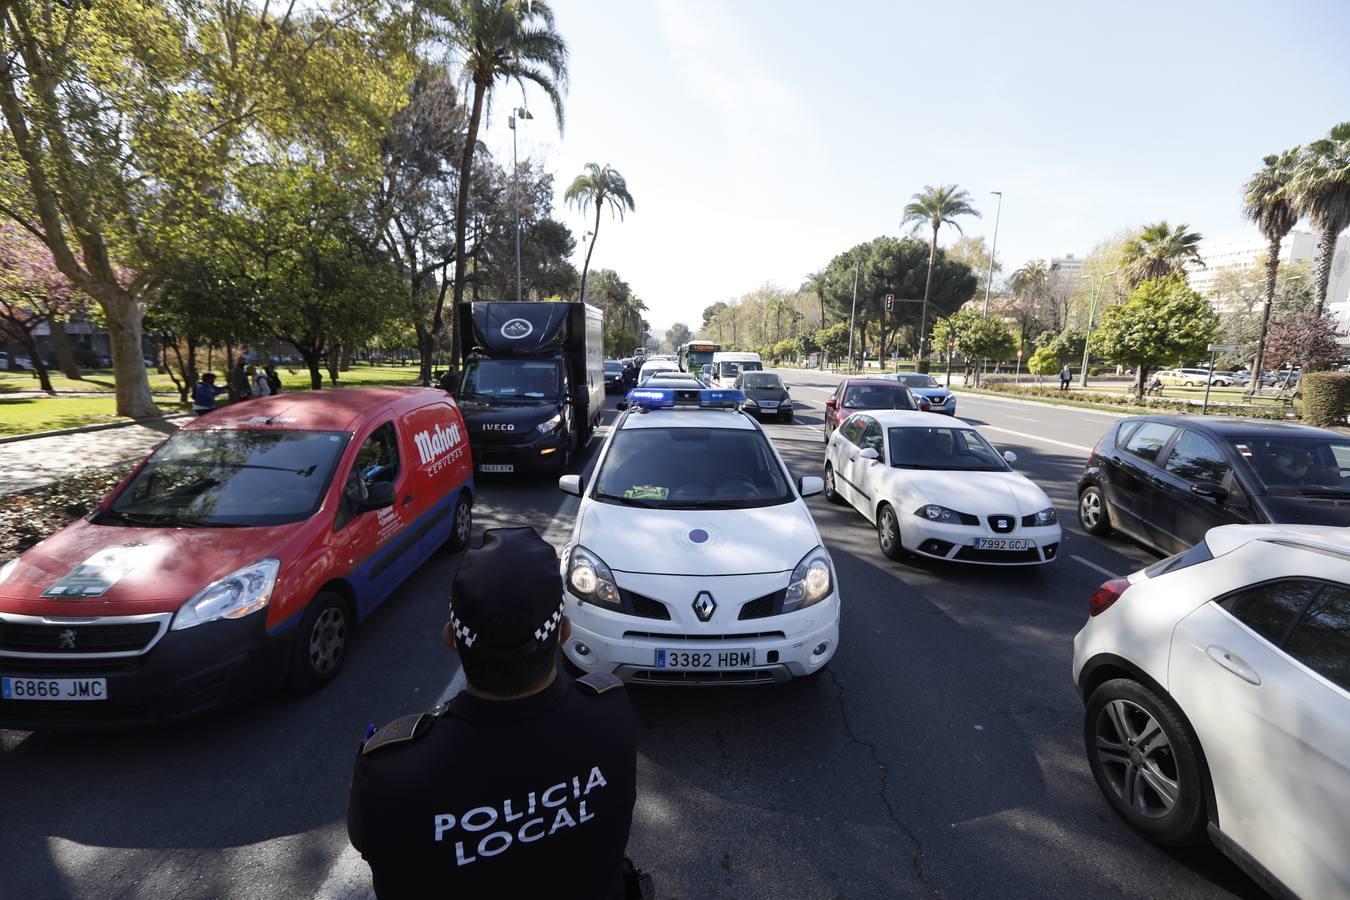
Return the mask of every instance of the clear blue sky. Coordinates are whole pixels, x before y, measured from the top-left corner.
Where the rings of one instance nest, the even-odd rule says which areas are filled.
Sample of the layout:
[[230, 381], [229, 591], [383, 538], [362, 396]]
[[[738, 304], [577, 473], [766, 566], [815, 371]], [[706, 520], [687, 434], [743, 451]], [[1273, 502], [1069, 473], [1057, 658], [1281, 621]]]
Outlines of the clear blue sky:
[[[791, 289], [840, 250], [880, 234], [896, 234], [903, 204], [927, 183], [955, 182], [969, 189], [985, 218], [964, 223], [967, 234], [992, 233], [996, 190], [1005, 192], [998, 250], [1006, 271], [1031, 258], [1086, 253], [1094, 243], [1123, 228], [1166, 217], [1218, 238], [1242, 234], [1239, 187], [1265, 154], [1319, 137], [1350, 114], [1350, 1], [1310, 2], [1135, 2], [1116, 4], [941, 0], [930, 2], [766, 0], [695, 0], [648, 3], [635, 0], [554, 0], [558, 24], [573, 53], [566, 127], [561, 139], [541, 96], [528, 96], [537, 118], [522, 128], [521, 154], [539, 157], [557, 176], [558, 197], [586, 161], [609, 162], [626, 176], [638, 207], [624, 222], [604, 217], [592, 266], [616, 268], [648, 304], [654, 327], [684, 321], [696, 328], [704, 305], [743, 294], [769, 279]], [[506, 110], [515, 103], [513, 86], [499, 100], [485, 139], [501, 158], [510, 160]], [[574, 210], [559, 213], [580, 238], [591, 225]]]

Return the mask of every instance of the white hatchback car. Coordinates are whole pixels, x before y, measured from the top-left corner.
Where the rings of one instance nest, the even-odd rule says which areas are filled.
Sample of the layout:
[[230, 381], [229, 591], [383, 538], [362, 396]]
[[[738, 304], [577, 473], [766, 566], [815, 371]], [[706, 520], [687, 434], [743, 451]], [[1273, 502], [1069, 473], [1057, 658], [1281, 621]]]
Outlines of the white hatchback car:
[[1017, 458], [1010, 450], [1000, 455], [973, 427], [960, 419], [939, 420], [929, 413], [903, 410], [875, 410], [855, 413], [830, 435], [825, 458], [825, 494], [833, 502], [851, 504], [877, 527], [881, 552], [895, 560], [909, 554], [987, 565], [1021, 565], [1049, 563], [1055, 559], [1062, 536], [1055, 509], [1042, 489], [1009, 466]]
[[678, 391], [684, 404], [676, 406], [675, 389], [636, 390], [628, 395], [635, 405], [620, 416], [600, 453], [592, 479], [571, 475], [559, 479], [560, 489], [582, 497], [572, 535], [563, 553], [564, 602], [573, 630], [563, 649], [568, 661], [585, 672], [610, 671], [626, 681], [664, 684], [781, 682], [819, 672], [835, 654], [839, 637], [840, 599], [834, 567], [803, 498], [822, 491], [819, 477], [794, 479], [755, 419], [733, 407], [745, 397], [737, 391]]
[[1074, 640], [1073, 677], [1085, 704], [1084, 741], [1089, 764], [1099, 788], [1117, 814], [1151, 840], [1168, 846], [1202, 841], [1206, 836], [1276, 897], [1350, 898], [1350, 609], [1350, 539], [1342, 527], [1247, 525], [1214, 528], [1192, 549], [1100, 587], [1090, 600], [1090, 619]]

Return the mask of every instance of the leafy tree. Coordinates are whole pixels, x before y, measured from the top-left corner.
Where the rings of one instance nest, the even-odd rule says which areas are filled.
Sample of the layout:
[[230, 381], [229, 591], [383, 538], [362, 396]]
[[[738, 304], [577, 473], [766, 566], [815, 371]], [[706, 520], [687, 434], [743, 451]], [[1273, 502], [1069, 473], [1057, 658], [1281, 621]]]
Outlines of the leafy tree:
[[1312, 142], [1302, 151], [1289, 184], [1289, 192], [1298, 211], [1307, 216], [1321, 234], [1314, 272], [1317, 305], [1316, 312], [1320, 314], [1326, 302], [1337, 237], [1350, 225], [1350, 122], [1343, 122], [1333, 127], [1325, 138]]
[[[939, 185], [935, 187], [925, 186], [924, 191], [914, 195], [911, 201], [904, 209], [901, 226], [913, 223], [916, 232], [925, 225], [931, 227], [932, 234], [930, 239], [928, 272], [923, 295], [924, 304], [921, 319], [925, 323], [930, 299], [932, 278], [937, 249], [937, 239], [940, 227], [945, 224], [955, 228], [959, 234], [963, 232], [956, 220], [959, 216], [972, 215], [978, 218], [981, 214], [972, 206], [969, 193], [955, 185]], [[921, 325], [920, 334], [919, 358], [925, 356], [923, 338], [924, 329]]]
[[1250, 178], [1244, 187], [1244, 215], [1257, 226], [1270, 244], [1265, 265], [1265, 304], [1253, 367], [1255, 374], [1263, 371], [1265, 342], [1276, 293], [1281, 241], [1297, 224], [1299, 214], [1293, 203], [1290, 190], [1290, 182], [1299, 159], [1300, 147], [1263, 158], [1263, 167]]
[[1187, 286], [1184, 275], [1176, 274], [1164, 278], [1144, 280], [1132, 293], [1126, 303], [1105, 309], [1100, 327], [1092, 337], [1091, 350], [1108, 360], [1137, 368], [1136, 393], [1142, 398], [1148, 370], [1158, 364], [1202, 355], [1218, 331], [1218, 318], [1206, 300]]
[[595, 209], [595, 220], [581, 276], [581, 298], [585, 299], [586, 280], [591, 257], [598, 235], [602, 211], [606, 206], [622, 220], [625, 208], [629, 211], [635, 211], [634, 201], [621, 174], [607, 164], [603, 166], [596, 163], [587, 163], [585, 173], [576, 177], [566, 191], [564, 200], [576, 206], [584, 213], [592, 204]]
[[1028, 371], [1037, 378], [1038, 384], [1042, 377], [1053, 375], [1061, 369], [1061, 361], [1049, 347], [1040, 347], [1032, 354], [1027, 363]]
[[692, 334], [688, 326], [681, 322], [676, 322], [667, 330], [666, 338], [672, 348], [677, 348], [691, 340]]
[[1278, 319], [1271, 326], [1267, 340], [1268, 358], [1275, 369], [1284, 365], [1301, 366], [1305, 372], [1327, 368], [1344, 354], [1339, 340], [1346, 335], [1339, 329], [1333, 316], [1310, 310]]
[[1073, 364], [1082, 359], [1086, 338], [1083, 332], [1067, 330], [1058, 333], [1044, 332], [1037, 340], [1038, 348], [1047, 350], [1054, 359], [1061, 365], [1066, 362]]
[[849, 329], [847, 323], [839, 322], [817, 331], [814, 336], [815, 343], [827, 356], [836, 360], [843, 358], [849, 351]]
[[1049, 264], [1043, 259], [1037, 259], [1026, 263], [1013, 273], [1010, 283], [1016, 299], [1012, 312], [1018, 320], [1022, 340], [1025, 341], [1029, 329], [1040, 322], [1042, 308], [1049, 298], [1050, 291], [1051, 271]]
[[968, 371], [973, 362], [980, 359], [1003, 360], [1015, 353], [1016, 344], [1003, 321], [993, 316], [985, 318], [979, 310], [961, 309], [951, 315], [934, 322], [931, 336], [933, 343], [946, 347], [948, 340], [955, 342], [954, 350], [964, 358]]
[[[990, 258], [990, 250], [983, 235], [963, 236], [943, 249], [948, 259], [965, 263], [972, 271], [980, 282], [984, 281], [988, 273]], [[997, 278], [1003, 270], [1002, 263], [995, 260], [993, 275]]]
[[773, 345], [772, 350], [773, 359], [780, 361], [786, 360], [794, 358], [797, 352], [798, 346], [795, 340], [786, 339], [780, 341]]
[[1199, 251], [1200, 234], [1189, 230], [1189, 226], [1184, 223], [1172, 229], [1164, 220], [1145, 226], [1125, 247], [1122, 262], [1127, 282], [1133, 289], [1146, 280], [1156, 280], [1175, 274], [1183, 274], [1188, 263], [1204, 267]]
[[803, 357], [808, 357], [813, 354], [821, 352], [821, 347], [817, 340], [817, 333], [807, 332], [802, 332], [796, 339], [796, 345], [797, 353]]
[[37, 336], [38, 329], [46, 323], [53, 333], [69, 310], [78, 303], [77, 295], [69, 281], [57, 268], [48, 248], [34, 236], [11, 222], [0, 226], [0, 335], [21, 344], [30, 358], [41, 389], [49, 393], [54, 393], [45, 359], [40, 351]]
[[614, 270], [600, 269], [595, 274], [589, 295], [590, 301], [601, 308], [605, 315], [606, 329], [606, 350], [610, 355], [627, 356], [634, 346], [645, 345], [646, 326], [641, 314], [647, 310], [645, 303], [634, 294], [630, 286]]
[[801, 286], [800, 290], [814, 295], [819, 301], [821, 317], [821, 328], [825, 327], [828, 321], [826, 307], [826, 294], [828, 286], [827, 269], [822, 269], [806, 275]]
[[[568, 52], [566, 44], [556, 30], [553, 10], [546, 0], [532, 0], [524, 5], [516, 0], [424, 0], [430, 11], [441, 13], [436, 24], [440, 37], [462, 56], [462, 75], [473, 88], [466, 134], [460, 157], [455, 213], [455, 259], [453, 283], [453, 308], [457, 309], [463, 298], [467, 272], [466, 233], [468, 222], [468, 205], [473, 179], [473, 165], [482, 115], [498, 82], [532, 83], [542, 90], [553, 105], [560, 131], [563, 125], [562, 92], [566, 87]], [[433, 329], [438, 333], [443, 325], [443, 295], [434, 308]], [[454, 322], [451, 318], [452, 351], [458, 354], [458, 344], [453, 338]]]

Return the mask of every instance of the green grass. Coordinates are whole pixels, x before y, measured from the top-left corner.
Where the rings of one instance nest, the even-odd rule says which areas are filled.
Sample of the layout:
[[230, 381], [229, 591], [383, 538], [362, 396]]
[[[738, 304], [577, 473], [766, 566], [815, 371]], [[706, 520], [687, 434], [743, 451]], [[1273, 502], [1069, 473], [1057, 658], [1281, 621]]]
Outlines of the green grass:
[[[115, 398], [6, 398], [0, 397], [0, 435], [16, 435], [125, 420], [115, 414]], [[161, 404], [161, 408], [168, 412], [174, 412], [176, 404]]]
[[[349, 371], [340, 373], [339, 386], [408, 385], [416, 383], [419, 371], [417, 366], [376, 366], [354, 365]], [[58, 393], [114, 393], [115, 387], [112, 370], [93, 370], [85, 373], [81, 380], [68, 379], [55, 370], [49, 372], [53, 388]], [[0, 375], [0, 394], [40, 390], [39, 381], [29, 372], [16, 372], [2, 371]], [[302, 390], [310, 388], [309, 371], [302, 366], [288, 365], [277, 368], [285, 390]], [[177, 390], [170, 376], [153, 371], [148, 374], [152, 393], [176, 396]], [[223, 367], [216, 369], [217, 383], [223, 384], [225, 375]], [[325, 387], [329, 386], [327, 370], [323, 369]]]
[[[1116, 392], [1110, 396], [1093, 396], [1093, 388], [1086, 391], [1078, 388], [1066, 394], [1059, 394], [1055, 386], [1042, 385], [1040, 389], [1046, 393], [1033, 393], [1034, 385], [1022, 385], [1020, 389], [992, 390], [967, 387], [956, 388], [957, 392], [1023, 400], [1053, 405], [1092, 409], [1129, 415], [1148, 414], [1199, 414], [1202, 406], [1182, 406], [1176, 402], [1170, 403], [1163, 402], [1142, 404], [1125, 400], [1125, 392]], [[1257, 408], [1251, 409], [1252, 404], [1242, 404], [1244, 408], [1234, 408], [1226, 404], [1238, 405], [1241, 397], [1240, 389], [1228, 397], [1218, 397], [1219, 388], [1211, 391], [1209, 415], [1232, 415], [1282, 419], [1292, 412], [1296, 419], [1301, 410], [1301, 403], [1295, 403], [1293, 410], [1276, 401], [1253, 404]], [[1177, 389], [1177, 393], [1166, 394], [1164, 400], [1203, 399], [1203, 388], [1200, 397], [1188, 396], [1186, 389]]]

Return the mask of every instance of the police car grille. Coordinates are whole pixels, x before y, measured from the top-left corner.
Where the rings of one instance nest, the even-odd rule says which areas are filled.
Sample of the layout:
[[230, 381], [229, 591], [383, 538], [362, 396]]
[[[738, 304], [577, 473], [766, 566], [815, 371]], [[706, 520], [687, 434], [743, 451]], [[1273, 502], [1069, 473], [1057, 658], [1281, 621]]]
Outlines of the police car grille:
[[743, 605], [738, 616], [738, 620], [747, 620], [768, 617], [781, 614], [783, 601], [786, 593], [786, 588], [748, 602]]
[[621, 589], [621, 598], [626, 611], [632, 615], [645, 618], [670, 621], [671, 617], [668, 607], [664, 603], [628, 590]]
[[[0, 651], [80, 655], [89, 653], [132, 652], [143, 650], [155, 637], [161, 626], [156, 622], [140, 622], [102, 625], [90, 624], [71, 626], [59, 624], [35, 624], [0, 622]], [[68, 631], [74, 633], [73, 638], [62, 639]]]
[[636, 631], [624, 631], [623, 638], [671, 640], [704, 641], [732, 641], [762, 639], [785, 639], [785, 632], [775, 631], [714, 635], [702, 634], [673, 634]]

